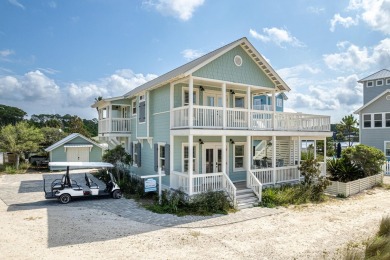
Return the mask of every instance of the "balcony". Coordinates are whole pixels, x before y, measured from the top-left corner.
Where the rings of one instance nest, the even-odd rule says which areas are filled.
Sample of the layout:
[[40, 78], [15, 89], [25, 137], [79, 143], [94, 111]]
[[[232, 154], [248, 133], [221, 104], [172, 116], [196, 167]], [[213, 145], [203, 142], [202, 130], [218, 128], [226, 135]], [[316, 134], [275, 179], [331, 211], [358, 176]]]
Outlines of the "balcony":
[[110, 119], [103, 119], [99, 120], [98, 125], [98, 131], [99, 135], [103, 134], [116, 133], [116, 134], [121, 133], [129, 134], [131, 130], [131, 120], [127, 118], [114, 118]]
[[201, 106], [193, 105], [193, 117], [192, 122], [189, 121], [189, 107], [187, 106], [175, 108], [173, 110], [173, 115], [172, 128], [189, 128], [191, 123], [192, 128], [215, 129], [231, 129], [254, 130], [267, 130], [290, 131], [330, 131], [330, 116], [316, 115], [297, 113], [279, 112], [275, 112], [263, 110], [254, 110], [231, 108], [226, 108], [226, 116], [224, 116], [224, 109], [220, 107], [215, 107]]

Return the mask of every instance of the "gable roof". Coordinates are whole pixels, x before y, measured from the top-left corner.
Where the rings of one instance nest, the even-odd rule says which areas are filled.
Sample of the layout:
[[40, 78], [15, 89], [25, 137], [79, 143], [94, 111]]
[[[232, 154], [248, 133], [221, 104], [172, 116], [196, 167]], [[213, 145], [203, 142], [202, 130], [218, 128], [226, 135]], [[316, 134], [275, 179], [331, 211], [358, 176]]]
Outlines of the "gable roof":
[[380, 79], [385, 78], [390, 78], [390, 70], [386, 69], [383, 69], [379, 71], [375, 73], [374, 73], [369, 76], [362, 79], [358, 80], [359, 83], [363, 83], [365, 81]]
[[45, 149], [45, 151], [49, 152], [61, 146], [74, 139], [78, 137], [80, 137], [87, 141], [88, 142], [93, 144], [94, 145], [99, 146], [97, 147], [102, 148], [99, 144], [93, 141], [78, 133], [73, 133], [71, 134], [57, 142], [50, 146]]
[[287, 85], [274, 70], [264, 58], [253, 46], [246, 37], [237, 40], [200, 57], [179, 67], [148, 82], [130, 91], [123, 96], [128, 97], [153, 87], [156, 87], [167, 83], [172, 80], [182, 78], [187, 76], [229, 51], [235, 47], [240, 45], [267, 76], [275, 85], [279, 90], [287, 91], [291, 90]]
[[370, 105], [383, 96], [388, 93], [390, 93], [390, 89], [387, 89], [367, 103], [363, 106], [359, 108], [359, 109], [354, 112], [356, 114], [360, 113], [361, 110], [362, 112], [362, 110]]

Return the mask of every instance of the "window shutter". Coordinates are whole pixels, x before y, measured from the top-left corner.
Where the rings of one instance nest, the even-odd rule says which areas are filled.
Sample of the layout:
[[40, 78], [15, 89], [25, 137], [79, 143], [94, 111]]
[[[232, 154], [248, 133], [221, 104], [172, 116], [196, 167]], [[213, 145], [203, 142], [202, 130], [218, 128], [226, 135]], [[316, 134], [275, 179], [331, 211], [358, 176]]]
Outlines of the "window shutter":
[[158, 143], [155, 143], [154, 146], [154, 171], [156, 171], [157, 173], [158, 169], [158, 162], [159, 158], [158, 149]]
[[164, 147], [165, 151], [165, 174], [168, 175], [170, 174], [170, 146], [169, 144], [165, 144], [165, 149]]
[[142, 102], [140, 102], [139, 105], [139, 122], [145, 122], [145, 104], [146, 102], [144, 101]]
[[138, 157], [137, 166], [140, 167], [141, 167], [141, 143], [137, 143], [136, 145], [137, 153], [137, 159]]

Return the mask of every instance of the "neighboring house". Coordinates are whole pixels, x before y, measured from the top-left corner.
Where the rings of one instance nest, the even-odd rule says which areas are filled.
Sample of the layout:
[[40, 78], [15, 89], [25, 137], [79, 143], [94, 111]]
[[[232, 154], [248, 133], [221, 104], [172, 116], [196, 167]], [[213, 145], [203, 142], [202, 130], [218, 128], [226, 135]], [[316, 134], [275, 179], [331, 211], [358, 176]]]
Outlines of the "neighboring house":
[[[263, 110], [272, 111], [273, 107], [272, 102], [272, 94], [269, 94], [265, 95], [255, 96], [253, 99], [253, 108], [256, 110]], [[281, 112], [285, 111], [284, 110], [284, 101], [288, 99], [285, 93], [281, 93], [277, 94], [275, 98], [276, 100], [276, 111]]]
[[376, 147], [384, 152], [388, 160], [390, 160], [390, 70], [384, 69], [373, 74], [358, 81], [358, 82], [363, 84], [363, 106], [354, 113], [359, 115], [359, 122], [360, 138], [359, 142], [366, 145]]
[[[49, 157], [51, 162], [101, 162], [102, 159], [103, 149], [101, 145], [89, 139], [78, 133], [73, 133], [45, 149], [45, 151], [49, 152]], [[50, 167], [50, 170], [59, 170], [58, 168], [54, 168]]]
[[[284, 92], [291, 90], [263, 57], [246, 38], [241, 38], [146, 83], [119, 97], [106, 99], [97, 102], [91, 106], [97, 108], [99, 116], [99, 138], [111, 146], [122, 144], [133, 156], [132, 172], [138, 175], [155, 175], [159, 168], [167, 175], [163, 180], [164, 186], [175, 189], [180, 189], [190, 195], [210, 190], [225, 190], [235, 203], [237, 188], [235, 183], [242, 182], [260, 198], [262, 185], [268, 185], [299, 180], [298, 165], [302, 140], [324, 140], [330, 135], [330, 116], [278, 112], [275, 106], [277, 97], [281, 97], [282, 103], [286, 99]], [[255, 106], [256, 96], [268, 98], [266, 106]]]

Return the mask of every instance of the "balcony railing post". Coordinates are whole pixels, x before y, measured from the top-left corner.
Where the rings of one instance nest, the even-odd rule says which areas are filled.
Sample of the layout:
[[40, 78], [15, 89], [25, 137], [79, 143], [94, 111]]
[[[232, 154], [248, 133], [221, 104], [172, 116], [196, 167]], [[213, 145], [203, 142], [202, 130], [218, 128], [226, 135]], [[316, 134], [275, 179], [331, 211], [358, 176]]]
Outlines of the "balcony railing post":
[[222, 98], [223, 114], [223, 129], [226, 129], [227, 125], [227, 112], [226, 95], [226, 84], [227, 83], [223, 82], [222, 87]]

